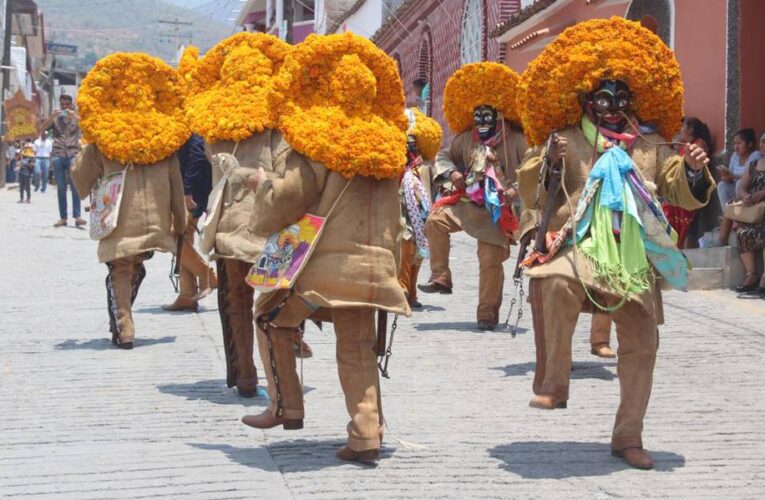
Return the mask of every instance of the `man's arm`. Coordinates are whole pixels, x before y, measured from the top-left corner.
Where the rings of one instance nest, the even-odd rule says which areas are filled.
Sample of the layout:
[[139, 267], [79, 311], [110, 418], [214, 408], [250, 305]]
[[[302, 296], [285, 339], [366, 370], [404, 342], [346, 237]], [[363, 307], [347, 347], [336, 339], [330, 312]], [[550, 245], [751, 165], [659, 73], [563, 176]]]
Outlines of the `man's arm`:
[[71, 171], [72, 180], [81, 198], [85, 199], [89, 194], [96, 182], [103, 174], [103, 164], [102, 166], [100, 155], [95, 146], [91, 144], [86, 146], [77, 156]]
[[[678, 206], [687, 210], [695, 210], [706, 206], [714, 192], [716, 184], [708, 168], [708, 159], [702, 149], [696, 145], [691, 145], [685, 157], [677, 155], [667, 146], [662, 146], [657, 153], [657, 160], [660, 165], [657, 186], [657, 194], [667, 200], [671, 205]], [[692, 170], [692, 174], [686, 173], [686, 167]]]
[[60, 112], [59, 110], [54, 110], [51, 114], [43, 123], [39, 128], [43, 131], [50, 129], [57, 118], [59, 116]]
[[449, 191], [465, 189], [463, 170], [466, 167], [462, 164], [463, 152], [463, 148], [470, 145], [465, 145], [465, 140], [470, 138], [470, 133], [466, 132], [454, 138], [449, 148], [443, 149], [437, 154], [432, 171], [433, 181], [438, 188], [444, 188]]

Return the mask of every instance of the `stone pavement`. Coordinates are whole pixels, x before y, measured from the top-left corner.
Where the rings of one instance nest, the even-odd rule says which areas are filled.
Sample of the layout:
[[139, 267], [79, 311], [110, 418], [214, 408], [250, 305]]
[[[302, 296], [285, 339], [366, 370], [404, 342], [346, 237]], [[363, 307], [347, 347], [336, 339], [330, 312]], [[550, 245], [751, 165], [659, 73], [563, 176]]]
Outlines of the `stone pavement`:
[[609, 455], [609, 437], [619, 396], [614, 363], [591, 357], [588, 342], [589, 317], [583, 316], [575, 337], [573, 381], [569, 409], [547, 412], [528, 408], [535, 356], [528, 307], [515, 340], [505, 331], [483, 334], [473, 329], [477, 296], [475, 244], [463, 235], [454, 237], [452, 261], [457, 278], [454, 296], [421, 296], [427, 307], [410, 319], [400, 318], [390, 367], [392, 378], [382, 383], [388, 427], [381, 465], [371, 470], [336, 461], [333, 452], [344, 440], [346, 416], [335, 368], [331, 324], [322, 332], [312, 326], [306, 334], [316, 356], [304, 363], [307, 422], [304, 431], [255, 431], [238, 423], [244, 413], [262, 411], [265, 399], [244, 400], [225, 387], [223, 357], [215, 297], [206, 298], [200, 314], [166, 314], [158, 306], [173, 299], [167, 255], [157, 255], [148, 264], [148, 274], [135, 305], [138, 340], [134, 351], [119, 351], [110, 346], [104, 286], [105, 266], [97, 264], [96, 246], [81, 229], [51, 227], [56, 218], [55, 189], [43, 195], [34, 192], [31, 205], [16, 205], [17, 191], [0, 191], [0, 492], [2, 498], [433, 498], [639, 498], [765, 498], [765, 402], [762, 396], [765, 377], [765, 301], [739, 301], [729, 292], [668, 293], [665, 297], [668, 322], [663, 328], [653, 394], [646, 423], [645, 444], [658, 461], [655, 472], [631, 470]]

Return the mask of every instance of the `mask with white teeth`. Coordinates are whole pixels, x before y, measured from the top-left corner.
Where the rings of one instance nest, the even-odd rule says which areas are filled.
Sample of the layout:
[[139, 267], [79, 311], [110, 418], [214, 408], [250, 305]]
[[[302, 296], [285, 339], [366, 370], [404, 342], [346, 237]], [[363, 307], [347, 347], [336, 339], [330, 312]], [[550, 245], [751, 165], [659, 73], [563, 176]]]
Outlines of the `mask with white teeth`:
[[497, 112], [493, 107], [486, 105], [475, 107], [474, 112], [474, 126], [477, 131], [479, 136], [482, 141], [489, 139], [495, 135], [497, 126]]

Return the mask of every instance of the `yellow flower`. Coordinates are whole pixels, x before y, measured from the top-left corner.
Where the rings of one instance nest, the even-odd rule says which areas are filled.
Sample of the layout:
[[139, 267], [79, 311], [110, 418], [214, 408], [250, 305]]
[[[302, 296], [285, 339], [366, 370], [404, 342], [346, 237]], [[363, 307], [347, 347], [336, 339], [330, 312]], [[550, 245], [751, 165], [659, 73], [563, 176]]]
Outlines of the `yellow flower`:
[[409, 126], [407, 130], [407, 135], [412, 135], [415, 139], [418, 150], [425, 160], [431, 161], [434, 160], [441, 146], [442, 136], [442, 129], [439, 123], [423, 114], [418, 108], [409, 108], [409, 111], [412, 115], [413, 120], [409, 120]]
[[394, 60], [365, 38], [349, 33], [340, 35], [311, 35], [285, 58], [283, 66], [275, 78], [273, 90], [269, 95], [271, 106], [279, 117], [278, 126], [288, 143], [299, 152], [348, 178], [358, 174], [382, 179], [399, 177], [406, 163], [406, 119], [401, 111], [404, 106], [403, 88]]
[[505, 119], [517, 122], [519, 118], [516, 107], [516, 96], [519, 77], [517, 73], [507, 66], [503, 64], [492, 62], [479, 62], [465, 65], [453, 74], [447, 82], [444, 94], [444, 111], [447, 122], [452, 131], [458, 134], [470, 129], [474, 125], [473, 112], [476, 107], [482, 105], [489, 105], [496, 109], [503, 114]]
[[86, 143], [95, 143], [107, 158], [123, 163], [149, 165], [163, 160], [178, 150], [189, 137], [191, 133], [185, 122], [182, 109], [186, 91], [186, 86], [177, 72], [159, 59], [140, 53], [116, 53], [102, 59], [94, 66], [83, 81], [77, 99], [81, 119], [80, 123]]
[[626, 82], [634, 96], [632, 107], [640, 121], [655, 125], [662, 136], [669, 138], [677, 133], [683, 113], [683, 87], [678, 63], [672, 51], [654, 34], [637, 23], [618, 17], [598, 19], [583, 22], [565, 30], [557, 39], [548, 45], [523, 73], [519, 86], [519, 99], [521, 119], [528, 141], [534, 145], [541, 145], [553, 130], [579, 123], [582, 113], [578, 95], [594, 90], [602, 79], [617, 79]]
[[274, 36], [260, 33], [238, 33], [217, 44], [202, 59], [198, 59], [198, 50], [192, 46], [184, 53], [178, 69], [184, 76], [189, 88], [189, 95], [186, 101], [185, 114], [191, 129], [204, 137], [207, 142], [212, 143], [224, 140], [241, 141], [268, 128], [274, 128], [276, 120], [268, 102], [267, 96], [272, 86], [273, 76], [281, 65], [285, 56], [294, 48]]

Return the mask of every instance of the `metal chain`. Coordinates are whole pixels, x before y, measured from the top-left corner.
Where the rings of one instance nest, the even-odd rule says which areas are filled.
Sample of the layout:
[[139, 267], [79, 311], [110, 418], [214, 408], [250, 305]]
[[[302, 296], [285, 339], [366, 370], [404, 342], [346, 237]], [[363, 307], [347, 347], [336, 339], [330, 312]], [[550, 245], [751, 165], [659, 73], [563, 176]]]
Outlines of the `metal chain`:
[[518, 281], [519, 292], [518, 293], [518, 309], [516, 321], [511, 333], [512, 338], [515, 338], [517, 333], [519, 323], [523, 316], [523, 299], [525, 295], [522, 278], [519, 278]]
[[513, 289], [511, 293], [511, 300], [510, 305], [504, 326], [507, 328], [509, 327], [510, 319], [512, 315], [513, 310], [517, 302], [516, 296], [519, 283], [521, 279], [515, 278], [513, 280]]
[[[263, 321], [263, 331], [267, 339], [267, 344], [269, 356], [269, 360], [273, 376], [275, 386], [276, 398], [276, 417], [283, 417], [284, 411], [282, 397], [273, 349], [271, 334], [269, 331], [269, 324]], [[302, 377], [301, 379], [301, 385], [302, 383]]]
[[381, 373], [384, 378], [389, 379], [388, 366], [390, 358], [392, 355], [392, 345], [394, 340], [394, 336], [397, 328], [397, 323], [398, 315], [395, 315], [391, 328], [391, 333], [389, 342], [384, 355], [382, 359], [378, 363], [378, 367]]

